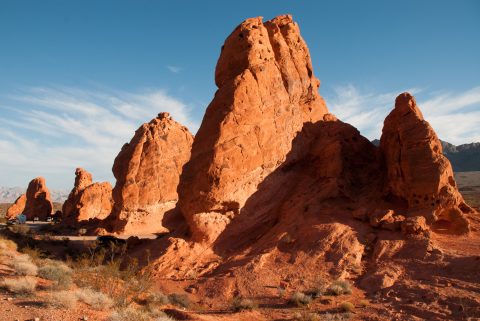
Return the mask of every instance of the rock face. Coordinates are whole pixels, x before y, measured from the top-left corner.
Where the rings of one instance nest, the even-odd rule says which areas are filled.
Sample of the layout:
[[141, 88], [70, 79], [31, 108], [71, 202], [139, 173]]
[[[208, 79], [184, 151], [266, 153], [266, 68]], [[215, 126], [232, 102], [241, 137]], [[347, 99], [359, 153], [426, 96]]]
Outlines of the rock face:
[[25, 207], [26, 201], [26, 194], [22, 194], [22, 195], [18, 197], [14, 203], [8, 209], [6, 213], [6, 218], [8, 219], [12, 219], [22, 213]]
[[13, 218], [22, 213], [26, 215], [27, 220], [33, 220], [36, 216], [41, 220], [46, 220], [47, 217], [51, 215], [53, 205], [52, 205], [50, 193], [46, 185], [44, 177], [37, 177], [29, 183], [26, 194], [24, 194], [18, 198], [14, 204], [8, 209], [6, 217]]
[[387, 172], [386, 195], [406, 206], [411, 213], [425, 217], [429, 224], [443, 220], [451, 223], [461, 232], [468, 231], [468, 223], [462, 214], [471, 210], [464, 202], [462, 197], [457, 188], [450, 163], [442, 153], [442, 146], [436, 134], [429, 124], [424, 120], [421, 112], [417, 106], [414, 97], [407, 93], [403, 93], [396, 98], [395, 107], [385, 120], [380, 144], [380, 148], [385, 157]]
[[286, 14], [263, 24], [261, 17], [248, 19], [238, 26], [226, 40], [216, 67], [215, 78], [218, 89], [213, 100], [208, 107], [202, 123], [193, 143], [191, 159], [185, 166], [179, 185], [179, 207], [185, 217], [195, 240], [212, 241], [221, 233], [234, 217], [240, 213], [246, 201], [257, 189], [259, 183], [282, 163], [292, 146], [292, 141], [306, 122], [317, 122], [328, 112], [325, 103], [318, 93], [319, 81], [313, 74], [311, 61], [308, 49], [300, 34], [298, 25]]
[[113, 205], [112, 192], [112, 188], [109, 182], [97, 183], [93, 183], [91, 174], [82, 168], [77, 168], [75, 174], [76, 175], [74, 188], [72, 190], [64, 204], [62, 209], [64, 222], [72, 224], [76, 222], [89, 221], [87, 220], [94, 219], [103, 220], [111, 213]]
[[168, 113], [160, 113], [158, 117], [140, 127], [136, 132], [130, 143], [125, 144], [115, 160], [113, 167], [113, 173], [117, 180], [116, 184], [113, 190], [114, 208], [111, 219], [114, 231], [129, 234], [159, 232], [167, 230], [162, 223], [164, 214], [175, 207], [178, 198], [177, 193], [177, 187], [183, 166], [189, 160], [193, 137], [186, 127], [174, 121]]

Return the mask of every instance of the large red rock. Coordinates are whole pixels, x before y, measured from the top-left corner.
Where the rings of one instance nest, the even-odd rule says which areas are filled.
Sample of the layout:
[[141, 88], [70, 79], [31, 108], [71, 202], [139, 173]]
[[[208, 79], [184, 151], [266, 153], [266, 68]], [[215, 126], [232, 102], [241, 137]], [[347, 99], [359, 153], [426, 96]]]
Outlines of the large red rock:
[[44, 177], [37, 177], [30, 182], [27, 189], [26, 196], [26, 200], [25, 207], [23, 212], [26, 216], [28, 220], [32, 220], [33, 218], [37, 217], [41, 220], [45, 220], [52, 212], [53, 206], [51, 200], [51, 196], [46, 184]]
[[166, 231], [167, 229], [163, 223], [164, 214], [174, 208], [177, 202], [177, 187], [183, 166], [189, 160], [193, 137], [187, 128], [173, 120], [168, 113], [160, 113], [158, 117], [149, 122], [142, 125], [136, 132], [130, 143], [125, 144], [114, 161], [113, 172], [117, 180], [116, 184], [113, 190], [114, 208], [110, 219], [115, 232], [130, 234], [140, 234]]
[[464, 202], [462, 197], [458, 190], [450, 163], [442, 153], [442, 146], [440, 141], [432, 128], [424, 118], [416, 103], [415, 98], [408, 93], [402, 93], [396, 98], [395, 107], [385, 120], [380, 143], [381, 150], [385, 157], [387, 172], [386, 194], [391, 199], [403, 204], [412, 215], [424, 216], [429, 224], [439, 221], [446, 221], [452, 223], [452, 227], [460, 232], [468, 232], [468, 222], [462, 214], [471, 210]]
[[310, 54], [297, 25], [288, 14], [263, 23], [261, 17], [248, 19], [239, 25], [226, 40], [216, 67], [215, 78], [218, 89], [213, 100], [209, 105], [193, 145], [191, 159], [184, 168], [179, 187], [179, 207], [188, 223], [195, 240], [213, 241], [242, 210], [248, 198], [256, 191], [259, 184], [284, 161], [292, 146], [292, 141], [306, 122], [317, 122], [327, 111], [324, 101], [318, 93], [320, 82], [313, 74]]
[[97, 183], [93, 183], [91, 174], [82, 168], [77, 168], [75, 174], [76, 175], [74, 187], [63, 205], [63, 220], [68, 223], [73, 224], [77, 222], [87, 221], [93, 219], [103, 220], [111, 213], [113, 205], [112, 190], [111, 184], [107, 182]]
[[22, 213], [25, 208], [26, 200], [26, 194], [22, 194], [22, 195], [18, 197], [14, 203], [7, 209], [6, 216], [7, 219], [12, 219], [16, 217], [20, 214]]

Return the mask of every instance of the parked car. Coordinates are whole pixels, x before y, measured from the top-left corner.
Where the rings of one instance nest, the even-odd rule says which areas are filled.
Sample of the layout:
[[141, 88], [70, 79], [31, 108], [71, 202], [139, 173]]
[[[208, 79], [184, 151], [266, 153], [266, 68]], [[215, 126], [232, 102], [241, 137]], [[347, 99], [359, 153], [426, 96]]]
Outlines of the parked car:
[[18, 223], [19, 222], [15, 219], [12, 219], [8, 220], [6, 224], [7, 224], [7, 226], [13, 225], [17, 225]]
[[46, 221], [49, 222], [53, 222], [53, 217], [49, 216], [49, 218], [48, 216]]
[[35, 222], [39, 221], [39, 217], [34, 217], [33, 221]]

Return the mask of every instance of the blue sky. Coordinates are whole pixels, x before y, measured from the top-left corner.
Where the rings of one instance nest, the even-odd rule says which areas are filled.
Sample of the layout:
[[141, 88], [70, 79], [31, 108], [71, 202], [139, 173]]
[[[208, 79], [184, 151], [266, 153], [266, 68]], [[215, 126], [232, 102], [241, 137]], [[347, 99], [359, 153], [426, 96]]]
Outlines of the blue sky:
[[371, 139], [379, 137], [383, 119], [392, 107], [395, 95], [408, 89], [415, 94], [422, 110], [441, 138], [457, 144], [480, 140], [480, 1], [474, 1], [265, 1], [96, 1], [45, 1], [0, 0], [0, 186], [25, 186], [32, 177], [43, 175], [50, 187], [70, 189], [73, 183], [75, 167], [82, 166], [92, 172], [96, 180], [112, 180], [111, 165], [122, 144], [129, 140], [138, 126], [154, 117], [160, 111], [169, 111], [194, 132], [199, 126], [205, 109], [215, 93], [214, 69], [224, 38], [245, 18], [259, 16], [269, 19], [280, 14], [291, 13], [297, 22], [310, 49], [316, 75], [322, 82], [320, 92], [326, 99], [329, 109], [341, 119], [353, 124]]

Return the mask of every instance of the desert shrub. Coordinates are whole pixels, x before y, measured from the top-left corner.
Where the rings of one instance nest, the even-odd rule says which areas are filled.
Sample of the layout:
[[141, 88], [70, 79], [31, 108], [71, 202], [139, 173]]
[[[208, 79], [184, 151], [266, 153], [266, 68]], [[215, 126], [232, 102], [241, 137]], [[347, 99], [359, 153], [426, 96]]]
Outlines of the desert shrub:
[[152, 314], [152, 313], [146, 310], [142, 309], [136, 309], [132, 307], [128, 307], [126, 308], [122, 308], [115, 311], [110, 315], [109, 321], [152, 321], [150, 320], [159, 321], [176, 321], [162, 312]]
[[59, 308], [74, 308], [77, 303], [77, 297], [74, 292], [68, 291], [61, 291], [57, 292], [51, 292], [48, 298], [48, 304], [54, 307]]
[[344, 294], [351, 294], [352, 292], [350, 284], [346, 281], [342, 280], [337, 280], [332, 283], [327, 289], [327, 293], [331, 295], [335, 295], [336, 296]]
[[22, 254], [23, 253], [29, 256], [30, 256], [33, 261], [38, 263], [39, 262], [46, 257], [46, 256], [45, 252], [35, 247], [31, 247], [27, 246], [21, 249]]
[[30, 227], [27, 225], [23, 224], [19, 224], [17, 225], [13, 225], [9, 227], [9, 229], [12, 233], [19, 234], [23, 236], [24, 236], [30, 233]]
[[33, 276], [37, 275], [38, 267], [32, 262], [30, 257], [28, 255], [22, 254], [24, 255], [19, 255], [14, 257], [13, 260], [13, 267], [15, 271], [16, 274], [20, 275], [29, 276]]
[[289, 300], [290, 303], [295, 305], [298, 306], [303, 306], [307, 305], [312, 301], [312, 297], [301, 292], [296, 292], [294, 293], [293, 293]]
[[72, 270], [66, 265], [61, 262], [48, 260], [46, 264], [40, 267], [38, 271], [38, 276], [55, 282], [54, 288], [59, 289], [67, 289], [71, 287], [72, 281]]
[[169, 302], [174, 305], [185, 308], [188, 308], [190, 305], [190, 301], [187, 295], [183, 294], [175, 293], [168, 295]]
[[281, 298], [283, 298], [285, 296], [286, 290], [285, 288], [278, 286], [280, 287], [277, 287], [278, 296]]
[[341, 303], [340, 308], [343, 312], [353, 312], [355, 308], [354, 304], [350, 303], [352, 302], [344, 301], [346, 302]]
[[327, 291], [327, 285], [325, 281], [323, 279], [319, 278], [314, 282], [314, 283], [313, 287], [308, 291], [305, 293], [311, 296], [313, 298], [318, 298], [325, 294]]
[[7, 289], [10, 292], [17, 294], [31, 294], [35, 292], [36, 287], [37, 283], [36, 279], [35, 279], [31, 277], [23, 277], [19, 278], [10, 278], [0, 281], [0, 287]]
[[322, 314], [321, 320], [324, 321], [344, 321], [349, 320], [351, 319], [353, 314], [351, 313], [325, 313], [327, 314]]
[[147, 305], [165, 305], [170, 303], [168, 296], [164, 294], [161, 292], [153, 292], [155, 293], [151, 293], [146, 297], [146, 301]]
[[84, 256], [80, 259], [84, 261], [90, 260], [91, 265], [81, 266], [74, 264], [76, 267], [74, 275], [74, 282], [80, 287], [88, 287], [103, 292], [113, 299], [117, 306], [127, 306], [131, 303], [138, 300], [138, 298], [151, 289], [154, 283], [152, 270], [147, 269], [143, 270], [138, 266], [138, 262], [135, 260], [128, 261], [123, 269], [121, 269], [121, 260], [108, 258], [106, 263], [102, 265], [96, 259], [96, 253], [89, 257]]
[[364, 308], [368, 306], [369, 304], [370, 303], [366, 300], [361, 300], [359, 303], [360, 306]]
[[86, 288], [81, 289], [77, 290], [76, 295], [79, 300], [85, 303], [90, 306], [94, 309], [99, 310], [103, 310], [108, 309], [113, 306], [113, 301], [110, 297], [105, 294], [101, 292]]
[[239, 297], [234, 297], [232, 300], [231, 305], [231, 309], [234, 311], [238, 311], [236, 312], [247, 310], [252, 310], [257, 308], [259, 306], [252, 300], [247, 298]]
[[323, 320], [319, 315], [315, 313], [305, 312], [298, 312], [294, 314], [294, 320], [297, 321], [321, 321]]

